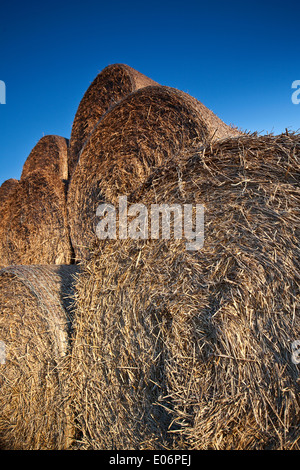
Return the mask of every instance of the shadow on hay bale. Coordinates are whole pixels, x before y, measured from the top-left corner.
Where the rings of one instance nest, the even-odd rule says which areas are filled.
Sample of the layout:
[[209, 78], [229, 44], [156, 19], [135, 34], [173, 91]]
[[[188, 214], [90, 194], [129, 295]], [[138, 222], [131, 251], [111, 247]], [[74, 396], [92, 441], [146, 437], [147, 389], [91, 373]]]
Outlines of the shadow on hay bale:
[[84, 268], [76, 287], [76, 304], [74, 324], [73, 364], [71, 378], [74, 382], [74, 404], [82, 433], [82, 448], [131, 449], [149, 448], [230, 449], [240, 450], [261, 449], [299, 449], [300, 435], [299, 366], [291, 361], [291, 343], [300, 338], [299, 275], [300, 136], [291, 134], [276, 136], [248, 136], [221, 141], [186, 155], [173, 164], [156, 171], [144, 186], [131, 197], [132, 203], [203, 204], [205, 208], [205, 235], [203, 249], [188, 252], [185, 239], [155, 240], [106, 240]]
[[24, 164], [21, 176], [21, 181], [25, 179], [34, 172], [38, 171], [45, 172], [45, 170], [50, 177], [68, 181], [68, 139], [54, 135], [46, 135], [40, 139], [29, 155]]
[[108, 66], [99, 73], [85, 93], [80, 103], [73, 122], [70, 142], [69, 157], [70, 174], [71, 176], [77, 163], [81, 148], [96, 124], [109, 108], [117, 103], [132, 92], [144, 87], [158, 84], [149, 78], [125, 64], [114, 64]]
[[16, 264], [24, 265], [33, 264], [70, 264], [73, 256], [69, 236], [66, 206], [66, 192], [64, 182], [38, 170], [19, 182], [14, 191], [10, 193], [1, 214], [0, 239], [0, 265], [5, 266]]
[[72, 297], [74, 277], [79, 270], [74, 266], [13, 266], [0, 270], [0, 334], [1, 346], [0, 375], [0, 448], [11, 450], [31, 450], [68, 449], [74, 434], [73, 420], [70, 411], [64, 360], [69, 351], [69, 333], [71, 322]]
[[81, 151], [79, 162], [71, 180], [68, 193], [68, 206], [71, 240], [78, 260], [88, 257], [90, 247], [95, 237], [95, 216], [97, 207], [103, 199], [114, 204], [120, 195], [128, 195], [147, 179], [155, 167], [158, 167], [188, 146], [201, 144], [207, 141], [240, 134], [237, 130], [226, 125], [201, 103], [183, 92], [167, 87], [146, 87], [132, 94], [120, 102], [101, 119]]

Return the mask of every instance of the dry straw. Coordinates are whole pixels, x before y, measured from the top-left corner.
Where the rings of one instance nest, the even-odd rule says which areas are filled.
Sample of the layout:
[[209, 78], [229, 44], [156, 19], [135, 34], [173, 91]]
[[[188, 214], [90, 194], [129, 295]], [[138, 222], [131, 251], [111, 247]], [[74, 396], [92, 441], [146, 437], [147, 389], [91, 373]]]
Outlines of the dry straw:
[[78, 269], [74, 266], [14, 266], [2, 269], [0, 273], [0, 332], [1, 350], [0, 373], [0, 448], [10, 450], [30, 450], [69, 449], [74, 435], [74, 427], [69, 405], [69, 396], [65, 371], [65, 359], [69, 351], [69, 339], [71, 319], [73, 283]]
[[153, 170], [182, 151], [185, 147], [228, 136], [241, 134], [236, 130], [226, 125], [206, 107], [190, 96], [173, 88], [156, 86], [143, 88], [128, 96], [103, 117], [82, 149], [77, 167], [72, 177], [68, 194], [68, 206], [71, 238], [77, 259], [87, 258], [95, 237], [95, 216], [97, 207], [102, 200], [116, 204], [119, 195], [128, 195], [147, 179]]
[[107, 110], [129, 94], [140, 88], [152, 85], [157, 85], [157, 83], [134, 69], [124, 64], [114, 64], [108, 66], [98, 74], [85, 93], [80, 103], [73, 122], [70, 144], [69, 160], [70, 170], [70, 175], [72, 174], [77, 163], [81, 148], [96, 124]]
[[14, 264], [71, 264], [72, 254], [67, 221], [65, 183], [61, 180], [38, 170], [19, 182], [14, 191], [9, 196], [1, 214], [0, 241], [0, 265], [7, 266]]
[[19, 183], [19, 181], [13, 178], [8, 180], [4, 181], [0, 188], [0, 222], [2, 219], [2, 215], [4, 211], [5, 213], [5, 208], [7, 203], [10, 199], [12, 194], [16, 189]]
[[299, 277], [300, 135], [287, 134], [278, 136], [247, 136], [225, 140], [191, 153], [187, 161], [181, 158], [178, 162], [156, 171], [140, 191], [131, 198], [132, 202], [153, 203], [203, 204], [205, 208], [205, 236], [203, 249], [196, 251], [186, 251], [186, 240], [139, 240], [107, 241], [87, 264], [76, 288], [76, 307], [72, 375], [75, 393], [74, 402], [82, 437], [82, 448], [131, 448], [232, 449], [300, 449], [299, 366], [291, 360], [291, 344], [300, 338]]
[[[10, 199], [13, 192], [15, 191], [19, 181], [15, 179], [11, 179], [4, 181], [0, 188], [0, 226], [2, 225], [3, 213], [5, 213], [5, 208], [7, 203]], [[2, 266], [2, 261], [0, 256], [0, 270]]]
[[21, 179], [24, 180], [34, 172], [37, 171], [47, 172], [49, 176], [56, 177], [64, 180], [68, 180], [68, 140], [62, 137], [54, 135], [46, 135], [40, 139], [30, 153], [24, 164]]
[[15, 189], [18, 184], [19, 181], [13, 178], [5, 181], [4, 181], [0, 188], [0, 210], [2, 210], [2, 208], [5, 202], [9, 197], [11, 194]]

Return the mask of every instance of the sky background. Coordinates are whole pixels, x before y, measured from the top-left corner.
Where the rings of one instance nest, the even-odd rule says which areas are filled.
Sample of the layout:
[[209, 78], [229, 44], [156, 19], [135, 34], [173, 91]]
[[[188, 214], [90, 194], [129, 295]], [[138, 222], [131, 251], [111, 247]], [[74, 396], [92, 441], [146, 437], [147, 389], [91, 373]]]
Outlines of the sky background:
[[292, 103], [292, 82], [300, 79], [300, 1], [264, 1], [176, 1], [152, 0], [148, 2], [116, 0], [111, 2], [86, 0], [82, 1], [5, 2], [0, 0], [0, 79], [6, 83], [6, 105], [0, 105], [0, 185], [8, 178], [20, 178], [24, 162], [32, 149], [43, 135], [54, 134], [69, 138], [75, 113], [84, 93], [97, 74], [109, 64], [125, 63], [163, 85], [174, 87], [189, 93], [203, 103], [228, 124], [233, 124], [246, 131], [278, 134], [288, 129], [296, 131], [300, 128], [300, 106]]

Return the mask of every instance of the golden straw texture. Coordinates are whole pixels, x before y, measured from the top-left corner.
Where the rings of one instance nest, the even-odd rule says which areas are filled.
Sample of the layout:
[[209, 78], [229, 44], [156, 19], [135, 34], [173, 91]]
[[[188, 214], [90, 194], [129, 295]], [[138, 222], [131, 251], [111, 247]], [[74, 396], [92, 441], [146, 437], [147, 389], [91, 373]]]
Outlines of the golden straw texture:
[[[74, 425], [70, 410], [68, 384], [65, 373], [65, 359], [69, 351], [69, 337], [71, 325], [72, 290], [78, 268], [74, 266], [13, 266], [0, 270], [0, 337], [2, 348], [2, 360], [0, 364], [0, 448], [12, 450], [32, 450], [67, 449], [71, 444], [74, 434]], [[6, 352], [3, 358], [3, 344]]]
[[36, 171], [46, 172], [49, 177], [56, 178], [63, 180], [68, 180], [68, 140], [62, 137], [54, 135], [46, 135], [40, 139], [29, 155], [24, 164], [21, 179], [22, 180], [26, 179], [32, 173]]
[[72, 175], [78, 160], [80, 151], [84, 143], [95, 126], [100, 119], [107, 111], [110, 108], [132, 92], [144, 87], [158, 84], [154, 81], [125, 64], [113, 64], [108, 66], [97, 75], [85, 93], [80, 103], [74, 119], [71, 135], [69, 157], [70, 175]]
[[130, 449], [151, 448], [251, 450], [270, 449], [299, 449], [300, 435], [299, 365], [293, 363], [291, 354], [293, 341], [300, 339], [300, 279], [299, 218], [300, 196], [300, 136], [289, 134], [277, 136], [247, 136], [224, 140], [179, 157], [177, 161], [154, 172], [145, 185], [130, 198], [132, 203], [154, 204], [201, 204], [205, 207], [204, 246], [198, 251], [187, 251], [185, 239], [155, 240], [107, 240], [84, 267], [76, 287], [72, 379], [74, 394], [73, 401], [82, 435], [82, 448]]
[[103, 117], [82, 149], [79, 162], [71, 180], [68, 193], [68, 211], [71, 238], [76, 258], [80, 260], [88, 257], [95, 241], [95, 216], [98, 205], [104, 201], [112, 203], [118, 202], [118, 195], [128, 195], [142, 184], [155, 168], [173, 159], [186, 148], [221, 138], [240, 134], [237, 130], [227, 126], [206, 107], [190, 96], [178, 90], [166, 87], [147, 87], [133, 93], [117, 105]]
[[14, 264], [70, 264], [72, 257], [72, 252], [67, 221], [66, 200], [66, 190], [64, 181], [49, 176], [37, 170], [21, 181], [10, 195], [1, 214], [0, 239], [0, 265], [7, 266]]

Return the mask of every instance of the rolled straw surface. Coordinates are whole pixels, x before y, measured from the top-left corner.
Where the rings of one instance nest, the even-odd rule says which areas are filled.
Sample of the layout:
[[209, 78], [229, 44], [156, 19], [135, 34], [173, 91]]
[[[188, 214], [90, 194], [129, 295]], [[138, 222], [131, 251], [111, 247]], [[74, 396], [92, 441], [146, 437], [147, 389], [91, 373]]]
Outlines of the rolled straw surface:
[[56, 177], [62, 180], [68, 180], [68, 140], [64, 137], [53, 135], [46, 135], [40, 139], [30, 153], [25, 162], [22, 171], [21, 180], [24, 180], [34, 172], [38, 171], [45, 172], [51, 177], [55, 178]]
[[2, 213], [2, 221], [0, 229], [0, 265], [5, 266], [16, 264], [70, 264], [72, 257], [72, 252], [67, 221], [65, 185], [63, 181], [40, 171], [36, 171], [20, 181], [16, 188], [9, 197]]
[[131, 203], [155, 204], [204, 205], [204, 246], [195, 251], [187, 250], [186, 239], [108, 240], [85, 266], [76, 286], [76, 307], [75, 311], [72, 379], [76, 384], [75, 405], [82, 433], [82, 447], [87, 448], [152, 448], [158, 445], [180, 449], [231, 449], [236, 450], [299, 449], [300, 434], [299, 365], [293, 355], [293, 343], [300, 339], [300, 250], [299, 246], [300, 224], [299, 210], [300, 196], [300, 140], [298, 135], [246, 136], [217, 142], [157, 171], [131, 199]]
[[15, 179], [11, 178], [11, 179], [4, 181], [0, 188], [0, 199], [1, 209], [5, 201], [16, 187], [18, 185], [19, 181]]
[[0, 271], [0, 416], [0, 448], [10, 450], [27, 450], [68, 449], [74, 436], [74, 427], [69, 406], [69, 396], [64, 368], [64, 361], [69, 349], [69, 341], [73, 284], [77, 270], [76, 266], [11, 266]]
[[85, 93], [80, 103], [73, 122], [70, 143], [69, 161], [70, 169], [70, 175], [72, 174], [77, 163], [80, 151], [84, 143], [97, 123], [107, 110], [129, 94], [137, 89], [152, 85], [157, 85], [157, 83], [129, 66], [124, 64], [111, 64], [101, 71], [93, 81]]
[[128, 195], [142, 184], [156, 167], [173, 158], [185, 148], [199, 145], [212, 140], [239, 134], [237, 130], [226, 125], [201, 103], [183, 92], [167, 87], [147, 87], [133, 93], [117, 105], [101, 119], [82, 150], [79, 161], [70, 183], [68, 194], [68, 209], [71, 239], [77, 259], [87, 259], [95, 241], [95, 216], [98, 205], [102, 202], [117, 203], [119, 195]]

